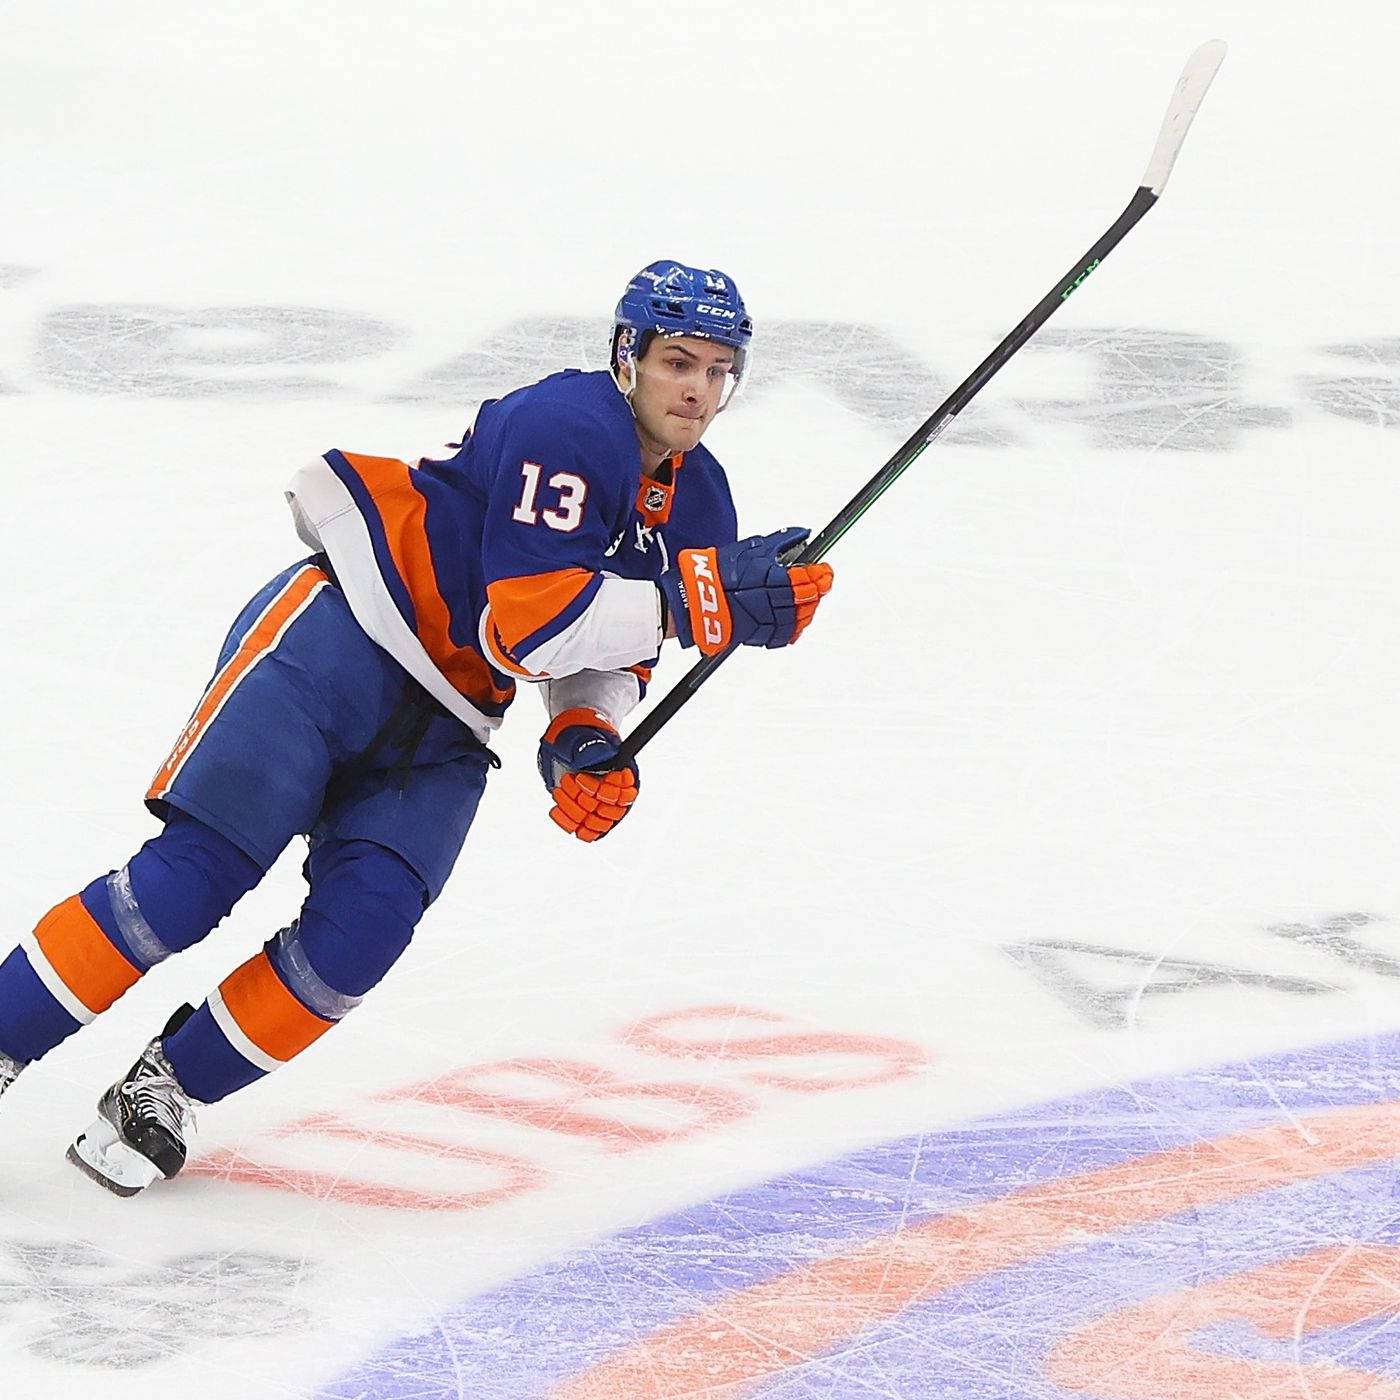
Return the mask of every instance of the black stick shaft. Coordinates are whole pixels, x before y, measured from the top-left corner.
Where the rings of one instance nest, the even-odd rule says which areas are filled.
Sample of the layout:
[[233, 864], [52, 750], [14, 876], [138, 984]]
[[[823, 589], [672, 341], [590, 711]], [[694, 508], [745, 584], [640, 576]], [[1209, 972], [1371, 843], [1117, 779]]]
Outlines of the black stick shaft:
[[1148, 187], [1140, 187], [1119, 218], [1039, 303], [1033, 310], [1016, 326], [819, 534], [808, 541], [796, 562], [806, 563], [818, 561], [907, 469], [1101, 263], [1108, 254], [1155, 203], [1157, 198]]
[[[1152, 189], [1142, 185], [1117, 220], [1054, 287], [959, 386], [817, 535], [809, 539], [794, 563], [817, 562], [895, 482], [1014, 355], [1088, 277], [1158, 199]], [[616, 768], [625, 767], [691, 698], [735, 648], [731, 648], [698, 661], [638, 724], [608, 766]]]

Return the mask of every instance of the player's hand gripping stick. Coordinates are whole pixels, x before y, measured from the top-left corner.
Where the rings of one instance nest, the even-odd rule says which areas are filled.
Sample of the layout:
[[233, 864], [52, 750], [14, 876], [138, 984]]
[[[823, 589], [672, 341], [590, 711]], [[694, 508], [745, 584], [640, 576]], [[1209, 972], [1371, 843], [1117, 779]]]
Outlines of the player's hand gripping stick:
[[777, 648], [793, 643], [812, 620], [820, 600], [830, 588], [833, 574], [828, 564], [788, 565], [783, 562], [808, 536], [807, 529], [792, 527], [764, 536], [753, 536], [732, 544], [705, 549], [689, 548], [679, 552], [674, 567], [662, 575], [659, 585], [676, 635], [684, 646], [696, 645], [706, 657], [717, 654], [736, 644]]
[[538, 769], [555, 802], [549, 817], [564, 830], [588, 843], [602, 838], [627, 815], [638, 794], [640, 782], [635, 760], [603, 772], [586, 770], [605, 768], [617, 757], [621, 737], [601, 713], [587, 708], [574, 708], [555, 717], [541, 740], [538, 753]]

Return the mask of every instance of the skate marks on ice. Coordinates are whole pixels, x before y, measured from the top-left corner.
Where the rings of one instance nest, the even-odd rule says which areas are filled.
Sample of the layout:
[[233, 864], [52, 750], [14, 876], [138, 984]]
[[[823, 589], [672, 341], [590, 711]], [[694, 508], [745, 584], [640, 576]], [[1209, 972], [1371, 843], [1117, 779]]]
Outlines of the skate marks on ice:
[[311, 1313], [294, 1301], [306, 1269], [304, 1260], [251, 1251], [213, 1251], [182, 1254], [155, 1265], [135, 1266], [85, 1243], [12, 1239], [0, 1243], [0, 1332], [6, 1353], [21, 1351], [38, 1359], [92, 1371], [136, 1369], [167, 1361], [216, 1339], [268, 1338], [303, 1332], [311, 1322]]
[[456, 1308], [322, 1391], [319, 1400], [472, 1397], [488, 1400], [649, 1400], [695, 1396], [788, 1400], [836, 1394], [942, 1400], [994, 1397], [1213, 1400], [1232, 1393], [1270, 1400], [1398, 1400], [1400, 1378], [1400, 1035], [1388, 1035], [1097, 1091], [951, 1130], [899, 1140], [759, 1185], [623, 1233]]
[[40, 274], [40, 268], [18, 264], [0, 263], [0, 291], [19, 286]]
[[[474, 404], [567, 365], [601, 369], [608, 322], [571, 316], [518, 318], [486, 334], [477, 345], [430, 366], [411, 365], [410, 329], [357, 312], [295, 305], [192, 307], [138, 303], [69, 303], [38, 312], [29, 363], [0, 365], [0, 385], [17, 394], [26, 383], [73, 393], [151, 398], [246, 397], [265, 400], [314, 398], [352, 394], [367, 362], [392, 353], [395, 367], [374, 366], [371, 392], [387, 403], [440, 404], [469, 412]], [[1400, 339], [1384, 338], [1292, 350], [1293, 362], [1267, 384], [1248, 347], [1209, 336], [1150, 328], [1049, 328], [1027, 346], [1028, 372], [1006, 398], [955, 424], [949, 435], [972, 446], [1003, 447], [1028, 441], [1013, 420], [1080, 426], [1090, 449], [1158, 448], [1183, 453], [1227, 453], [1249, 432], [1288, 427], [1300, 406], [1367, 427], [1400, 427]], [[765, 327], [765, 346], [743, 398], [746, 405], [784, 382], [811, 385], [859, 418], [900, 430], [921, 420], [966, 367], [950, 352], [934, 366], [880, 326], [854, 322], [778, 320]], [[1037, 359], [1079, 387], [1070, 395], [1038, 388]], [[35, 277], [35, 269], [0, 268], [0, 293]]]

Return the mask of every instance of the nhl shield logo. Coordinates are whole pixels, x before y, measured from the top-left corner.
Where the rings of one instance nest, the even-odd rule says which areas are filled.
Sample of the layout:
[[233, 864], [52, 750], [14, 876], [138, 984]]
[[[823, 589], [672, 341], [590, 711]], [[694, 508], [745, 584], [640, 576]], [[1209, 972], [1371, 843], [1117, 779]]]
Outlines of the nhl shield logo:
[[660, 511], [665, 507], [667, 500], [667, 493], [664, 487], [658, 485], [654, 485], [647, 488], [644, 498], [644, 505], [646, 510], [652, 512]]

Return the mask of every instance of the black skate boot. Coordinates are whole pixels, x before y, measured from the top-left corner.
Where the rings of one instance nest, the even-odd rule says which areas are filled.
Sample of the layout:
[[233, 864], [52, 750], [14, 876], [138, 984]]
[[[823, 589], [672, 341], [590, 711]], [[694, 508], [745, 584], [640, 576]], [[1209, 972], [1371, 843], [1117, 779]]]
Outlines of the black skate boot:
[[[98, 1101], [98, 1119], [74, 1140], [66, 1157], [101, 1185], [120, 1196], [133, 1196], [160, 1178], [173, 1178], [185, 1165], [187, 1137], [194, 1126], [194, 1100], [180, 1084], [163, 1051], [161, 1038], [152, 1041], [124, 1078], [110, 1087]], [[161, 1036], [172, 1034], [194, 1011], [186, 1005], [172, 1017]]]

